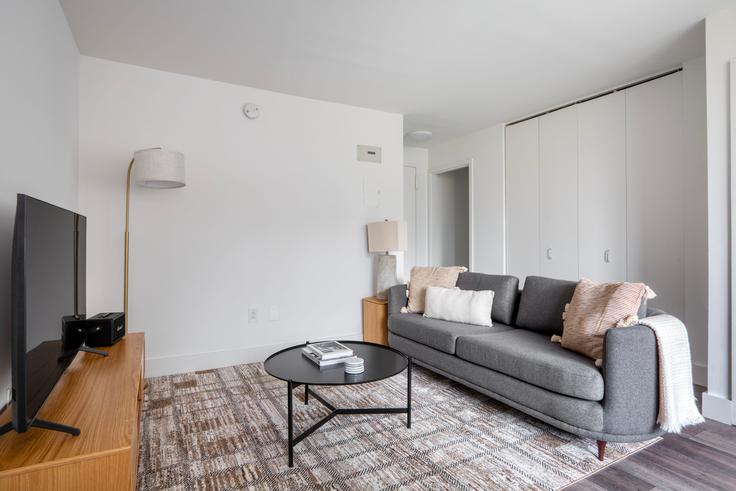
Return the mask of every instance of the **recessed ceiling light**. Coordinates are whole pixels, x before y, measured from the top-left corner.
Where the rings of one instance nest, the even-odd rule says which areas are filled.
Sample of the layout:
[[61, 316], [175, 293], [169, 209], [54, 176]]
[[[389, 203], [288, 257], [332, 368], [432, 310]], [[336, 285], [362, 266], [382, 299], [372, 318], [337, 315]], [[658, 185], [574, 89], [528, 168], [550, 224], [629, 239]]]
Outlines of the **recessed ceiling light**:
[[424, 130], [415, 130], [417, 131], [412, 131], [406, 134], [405, 136], [410, 139], [416, 141], [421, 142], [430, 141], [433, 135], [432, 131]]

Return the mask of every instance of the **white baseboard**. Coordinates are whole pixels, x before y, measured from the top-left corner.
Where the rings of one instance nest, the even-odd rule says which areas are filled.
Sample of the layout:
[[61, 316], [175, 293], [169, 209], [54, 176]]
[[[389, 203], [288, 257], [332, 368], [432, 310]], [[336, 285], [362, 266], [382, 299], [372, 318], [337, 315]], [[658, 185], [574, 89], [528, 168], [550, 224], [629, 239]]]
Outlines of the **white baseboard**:
[[720, 396], [713, 395], [707, 392], [703, 394], [702, 406], [703, 408], [703, 416], [720, 422], [726, 424], [730, 425], [734, 423], [732, 419], [733, 405], [732, 401]]
[[[245, 347], [223, 350], [146, 358], [145, 373], [146, 377], [154, 377], [217, 368], [262, 361], [278, 350], [305, 342], [301, 341], [287, 341], [276, 344]], [[321, 338], [315, 338], [314, 341], [331, 339], [362, 340], [362, 332], [354, 332], [346, 334], [342, 334]]]
[[702, 364], [693, 362], [692, 365], [693, 383], [702, 386], [707, 387], [707, 365]]

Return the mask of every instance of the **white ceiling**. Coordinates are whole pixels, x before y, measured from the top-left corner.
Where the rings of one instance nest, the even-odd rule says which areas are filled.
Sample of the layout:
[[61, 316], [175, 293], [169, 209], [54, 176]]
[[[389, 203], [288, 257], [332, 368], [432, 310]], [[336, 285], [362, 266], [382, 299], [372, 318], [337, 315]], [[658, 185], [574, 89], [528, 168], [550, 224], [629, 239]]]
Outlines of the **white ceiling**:
[[205, 0], [60, 0], [82, 54], [301, 96], [402, 113], [405, 115], [405, 131], [422, 128], [434, 131], [436, 141], [530, 113], [675, 66], [704, 52], [703, 19], [707, 14], [736, 4], [736, 0]]

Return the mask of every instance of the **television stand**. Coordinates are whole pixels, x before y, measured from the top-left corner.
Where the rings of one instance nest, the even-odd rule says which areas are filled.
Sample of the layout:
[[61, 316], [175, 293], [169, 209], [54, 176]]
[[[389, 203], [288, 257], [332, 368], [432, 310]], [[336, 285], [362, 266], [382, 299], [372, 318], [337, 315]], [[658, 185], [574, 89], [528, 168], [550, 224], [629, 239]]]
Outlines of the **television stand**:
[[[82, 430], [80, 434], [72, 437], [67, 433], [33, 428], [23, 433], [11, 431], [0, 437], [0, 490], [35, 491], [39, 489], [89, 491], [135, 491], [138, 459], [140, 421], [139, 412], [143, 397], [144, 375], [144, 333], [128, 333], [123, 339], [105, 350], [110, 354], [106, 357], [80, 351], [65, 371], [39, 411], [34, 426], [40, 427], [44, 423], [57, 430], [55, 422], [69, 424]], [[0, 414], [0, 428], [6, 427], [12, 412], [12, 406]]]
[[[80, 429], [73, 427], [44, 420], [36, 419], [28, 426], [68, 433], [74, 436], [80, 435]], [[12, 430], [14, 425], [10, 422], [0, 427], [0, 436]]]

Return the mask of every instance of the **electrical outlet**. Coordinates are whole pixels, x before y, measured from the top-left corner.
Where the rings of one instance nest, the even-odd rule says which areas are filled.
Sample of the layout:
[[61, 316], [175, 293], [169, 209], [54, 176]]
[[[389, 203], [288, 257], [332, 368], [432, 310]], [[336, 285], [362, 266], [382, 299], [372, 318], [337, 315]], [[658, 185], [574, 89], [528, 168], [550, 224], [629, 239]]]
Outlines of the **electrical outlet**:
[[249, 310], [248, 308], [248, 322], [251, 323], [256, 323], [258, 319], [257, 311], [258, 310], [254, 308], [250, 308]]
[[9, 404], [12, 400], [12, 387], [7, 387], [6, 392], [6, 398], [5, 402]]
[[272, 321], [278, 321], [279, 319], [279, 314], [278, 307], [274, 305], [272, 305], [269, 310], [269, 320]]

